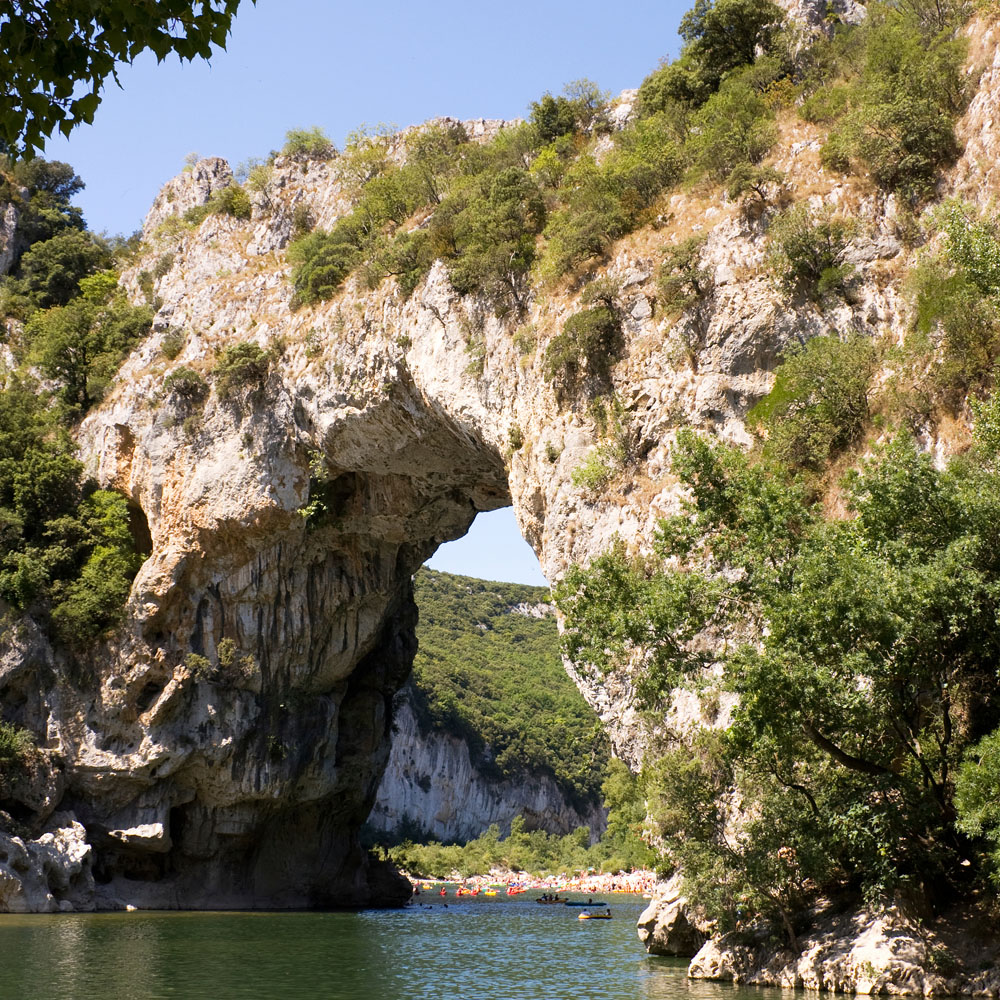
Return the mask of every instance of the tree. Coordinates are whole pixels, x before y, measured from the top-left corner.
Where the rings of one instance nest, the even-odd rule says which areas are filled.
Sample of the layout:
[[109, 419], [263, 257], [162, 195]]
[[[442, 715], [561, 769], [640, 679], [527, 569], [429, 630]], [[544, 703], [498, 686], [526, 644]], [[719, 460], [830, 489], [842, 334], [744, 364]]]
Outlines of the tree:
[[117, 81], [116, 65], [130, 61], [149, 48], [161, 62], [172, 52], [183, 60], [211, 57], [213, 45], [224, 47], [239, 0], [59, 0], [15, 0], [6, 7], [0, 26], [0, 77], [3, 87], [3, 101], [0, 110], [0, 142], [13, 151], [38, 149], [57, 127], [66, 136], [78, 123], [91, 123], [101, 99], [100, 92], [109, 76]]
[[[86, 411], [101, 394], [127, 352], [149, 331], [153, 312], [146, 306], [133, 307], [120, 295], [112, 295], [104, 302], [85, 293], [64, 305], [36, 312], [27, 324], [25, 333], [31, 358], [46, 376], [62, 384], [64, 398], [71, 405]], [[84, 280], [99, 288], [103, 273]]]
[[[965, 752], [998, 727], [997, 689], [1000, 495], [996, 469], [960, 459], [942, 471], [905, 436], [880, 448], [845, 481], [846, 517], [830, 520], [798, 481], [773, 464], [686, 433], [679, 434], [673, 469], [690, 492], [683, 513], [661, 525], [658, 562], [627, 560], [620, 549], [569, 572], [555, 599], [566, 616], [567, 651], [600, 670], [643, 662], [650, 673], [643, 687], [649, 706], [663, 707], [673, 687], [704, 685], [707, 661], [723, 661], [722, 688], [739, 696], [726, 732], [678, 736], [649, 792], [670, 856], [683, 867], [689, 891], [718, 919], [738, 923], [768, 914], [781, 922], [791, 943], [795, 939], [794, 913], [817, 894], [849, 889], [875, 900], [905, 886], [935, 907], [947, 906], [977, 872], [965, 859], [982, 857], [966, 833], [995, 843], [996, 738], [984, 741], [966, 758], [956, 802], [954, 782]], [[717, 630], [737, 641], [723, 646]], [[714, 633], [714, 656], [703, 640]]]
[[821, 470], [831, 456], [858, 441], [869, 414], [869, 397], [878, 362], [878, 353], [871, 341], [859, 334], [842, 341], [834, 336], [815, 337], [802, 346], [789, 352], [778, 369], [772, 391], [749, 412], [747, 424], [767, 434], [766, 449], [769, 455], [790, 466]]
[[742, 81], [736, 80], [713, 95], [693, 118], [694, 135], [691, 141], [696, 168], [720, 181], [727, 181], [734, 171], [746, 164], [757, 165], [762, 161], [777, 140], [778, 132], [773, 113], [762, 97]]
[[526, 170], [516, 167], [509, 167], [484, 178], [483, 191], [473, 199], [455, 221], [454, 236], [458, 252], [457, 258], [448, 266], [453, 286], [464, 294], [481, 288], [499, 310], [511, 300], [520, 312], [525, 304], [522, 283], [534, 260], [536, 237], [545, 222], [545, 207], [537, 187]]
[[74, 228], [66, 228], [50, 238], [34, 244], [21, 258], [18, 278], [9, 283], [15, 295], [19, 292], [25, 296], [28, 309], [66, 305], [77, 293], [80, 280], [109, 264], [110, 253], [94, 234]]
[[678, 31], [689, 49], [701, 59], [716, 80], [732, 69], [753, 63], [759, 49], [768, 52], [784, 19], [784, 11], [769, 0], [706, 0], [696, 0], [695, 6], [682, 17]]

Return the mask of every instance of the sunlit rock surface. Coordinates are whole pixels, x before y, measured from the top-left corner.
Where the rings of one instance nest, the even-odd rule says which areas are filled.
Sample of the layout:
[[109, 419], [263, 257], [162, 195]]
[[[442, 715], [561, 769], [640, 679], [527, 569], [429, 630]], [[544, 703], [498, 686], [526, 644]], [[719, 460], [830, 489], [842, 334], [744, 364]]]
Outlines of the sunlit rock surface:
[[[571, 476], [602, 438], [586, 400], [562, 401], [542, 372], [545, 346], [580, 305], [580, 288], [566, 283], [529, 296], [526, 314], [497, 316], [489, 303], [454, 292], [442, 263], [405, 300], [391, 278], [372, 290], [353, 277], [335, 300], [294, 311], [285, 252], [297, 208], [325, 228], [351, 207], [334, 162], [277, 159], [265, 190], [254, 193], [251, 220], [211, 214], [195, 227], [180, 220], [185, 209], [203, 202], [231, 176], [224, 160], [207, 159], [169, 183], [146, 221], [143, 255], [122, 280], [136, 301], [151, 284], [157, 312], [152, 332], [126, 362], [103, 403], [83, 423], [78, 440], [89, 475], [131, 498], [136, 541], [149, 556], [136, 578], [122, 626], [110, 641], [74, 655], [51, 648], [31, 622], [7, 622], [0, 637], [0, 692], [7, 719], [38, 733], [43, 765], [0, 795], [6, 828], [0, 908], [131, 906], [180, 907], [346, 905], [403, 901], [409, 887], [368, 862], [357, 841], [389, 756], [393, 696], [407, 676], [415, 645], [411, 576], [441, 542], [461, 536], [477, 513], [512, 503], [522, 531], [552, 582], [621, 538], [634, 552], [649, 549], [658, 519], [678, 509], [668, 455], [678, 427], [690, 426], [738, 444], [751, 441], [743, 417], [768, 390], [785, 346], [831, 330], [899, 341], [908, 323], [900, 281], [913, 254], [899, 239], [896, 204], [861, 181], [823, 170], [818, 127], [787, 116], [774, 164], [795, 196], [838, 207], [859, 222], [850, 257], [857, 270], [849, 300], [822, 306], [785, 296], [765, 266], [764, 228], [717, 194], [692, 191], [669, 196], [655, 225], [622, 239], [599, 270], [617, 280], [625, 346], [611, 374], [635, 457], [596, 492], [573, 485]], [[996, 195], [994, 97], [998, 60], [993, 29], [973, 24], [970, 76], [988, 70], [961, 128], [969, 149], [943, 187], [985, 205]], [[679, 349], [690, 320], [657, 310], [655, 276], [662, 249], [696, 232], [707, 236], [702, 265], [714, 273], [713, 289], [695, 351]], [[267, 379], [198, 403], [167, 392], [163, 380], [182, 365], [211, 381], [220, 351], [246, 340], [269, 352]], [[575, 678], [606, 724], [618, 755], [637, 763], [646, 741], [628, 673], [602, 678], [575, 664]], [[487, 139], [504, 123], [476, 122], [469, 132]], [[161, 350], [168, 335], [184, 344], [173, 359]], [[928, 439], [928, 449], [962, 446]]]

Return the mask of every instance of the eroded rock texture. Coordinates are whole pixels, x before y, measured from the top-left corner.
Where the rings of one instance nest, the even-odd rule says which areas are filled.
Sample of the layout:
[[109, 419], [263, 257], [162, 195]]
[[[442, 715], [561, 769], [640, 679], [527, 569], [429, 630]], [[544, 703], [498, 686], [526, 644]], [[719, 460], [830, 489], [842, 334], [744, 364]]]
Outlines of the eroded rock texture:
[[375, 831], [393, 836], [420, 831], [441, 842], [465, 842], [482, 834], [491, 824], [497, 824], [505, 836], [514, 817], [523, 816], [527, 830], [538, 829], [564, 836], [583, 826], [589, 828], [592, 839], [599, 839], [606, 826], [605, 810], [594, 804], [585, 809], [572, 801], [564, 790], [546, 773], [501, 780], [483, 773], [464, 740], [440, 731], [422, 729], [407, 695], [407, 685], [397, 701], [390, 757], [367, 825]]
[[[859, 180], [828, 173], [819, 163], [820, 129], [788, 117], [774, 163], [792, 193], [815, 206], [833, 205], [859, 223], [849, 254], [855, 273], [849, 298], [822, 304], [787, 297], [766, 267], [766, 229], [716, 192], [675, 194], [657, 224], [621, 240], [599, 271], [615, 280], [624, 346], [607, 384], [570, 387], [545, 377], [545, 346], [580, 305], [580, 286], [568, 283], [528, 296], [526, 314], [497, 316], [490, 303], [454, 292], [441, 262], [407, 299], [390, 278], [372, 290], [354, 277], [334, 300], [294, 311], [285, 250], [299, 209], [325, 228], [351, 207], [334, 162], [277, 161], [248, 221], [212, 214], [193, 227], [178, 217], [230, 179], [226, 163], [209, 159], [170, 183], [147, 221], [142, 259], [122, 280], [137, 301], [151, 285], [158, 309], [152, 332], [127, 361], [107, 397], [80, 428], [80, 452], [91, 474], [133, 501], [135, 538], [149, 556], [136, 578], [122, 627], [110, 641], [85, 653], [52, 649], [30, 621], [6, 622], [0, 643], [0, 693], [6, 718], [37, 733], [42, 748], [32, 780], [0, 791], [3, 825], [20, 843], [0, 850], [1, 905], [49, 909], [61, 906], [292, 906], [401, 901], [409, 888], [367, 864], [356, 835], [371, 806], [388, 754], [392, 697], [407, 675], [414, 643], [411, 575], [440, 542], [462, 535], [477, 512], [513, 503], [522, 530], [554, 582], [572, 562], [586, 562], [619, 537], [636, 552], [649, 547], [658, 518], [677, 510], [668, 452], [678, 427], [690, 426], [740, 444], [751, 440], [742, 418], [768, 388], [783, 347], [830, 330], [898, 342], [908, 322], [900, 283], [914, 254], [899, 238], [896, 204]], [[656, 310], [656, 270], [663, 248], [699, 231], [707, 237], [701, 263], [713, 276], [711, 294], [696, 318]], [[644, 742], [629, 675], [595, 678], [579, 667], [576, 680], [603, 718], [619, 756], [638, 761]], [[975, 161], [992, 141], [993, 70], [962, 126], [970, 150], [953, 172], [949, 190], [985, 204], [996, 192], [994, 174]], [[614, 392], [629, 445], [627, 461], [598, 489], [583, 489], [571, 477], [607, 434], [590, 399]], [[216, 367], [226, 346], [253, 342], [269, 354], [267, 375], [221, 390]], [[68, 877], [50, 862], [44, 885], [30, 886], [32, 843], [75, 843], [81, 825], [89, 852], [66, 846]], [[208, 388], [201, 396], [172, 390], [166, 378], [182, 366], [201, 374]], [[979, 25], [969, 74], [997, 61], [994, 37]], [[468, 131], [488, 139], [503, 123], [477, 122]]]

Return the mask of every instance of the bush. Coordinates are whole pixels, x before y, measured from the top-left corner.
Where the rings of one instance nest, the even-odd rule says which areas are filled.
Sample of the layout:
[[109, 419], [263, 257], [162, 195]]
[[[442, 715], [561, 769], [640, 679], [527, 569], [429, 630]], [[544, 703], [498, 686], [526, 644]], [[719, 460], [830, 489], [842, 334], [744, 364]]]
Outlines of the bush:
[[560, 334], [553, 338], [546, 349], [543, 370], [548, 381], [556, 383], [558, 396], [564, 388], [568, 394], [578, 393], [587, 379], [592, 381], [592, 394], [607, 387], [610, 380], [611, 368], [620, 355], [622, 347], [620, 322], [617, 313], [607, 305], [603, 304], [576, 313], [567, 319]]
[[622, 463], [614, 448], [608, 445], [600, 445], [591, 450], [583, 464], [572, 471], [571, 476], [572, 485], [592, 496], [599, 494], [621, 469]]
[[63, 306], [36, 312], [25, 327], [25, 342], [31, 359], [45, 375], [61, 384], [63, 399], [84, 412], [100, 397], [125, 356], [148, 331], [152, 322], [152, 310], [146, 306], [132, 307], [122, 295], [116, 295], [108, 304], [100, 305], [81, 296]]
[[262, 386], [268, 374], [270, 363], [270, 355], [253, 342], [241, 342], [225, 347], [214, 370], [214, 382], [220, 399], [229, 399], [244, 391], [254, 391]]
[[390, 164], [389, 157], [390, 144], [395, 131], [394, 127], [385, 123], [381, 123], [374, 127], [362, 125], [347, 136], [344, 150], [336, 164], [337, 175], [348, 187], [356, 192], [360, 192], [366, 184], [386, 171]]
[[169, 360], [173, 360], [177, 358], [183, 349], [186, 339], [185, 333], [182, 329], [174, 328], [170, 328], [164, 335], [161, 342], [161, 350], [164, 356]]
[[939, 356], [924, 377], [933, 394], [941, 397], [946, 406], [954, 410], [960, 408], [970, 390], [982, 390], [992, 383], [995, 376], [994, 365], [1000, 354], [1000, 312], [995, 299], [986, 296], [964, 268], [952, 269], [941, 259], [929, 258], [917, 266], [909, 275], [908, 286], [914, 310], [913, 332], [907, 345], [916, 351], [922, 368], [937, 349]]
[[693, 118], [693, 134], [689, 144], [695, 171], [721, 182], [726, 181], [738, 170], [746, 166], [759, 164], [772, 148], [778, 135], [773, 112], [763, 98], [742, 81], [735, 81], [712, 96]]
[[87, 560], [79, 577], [56, 594], [64, 595], [55, 604], [50, 615], [55, 634], [67, 645], [78, 645], [97, 637], [119, 622], [139, 563], [136, 554], [123, 546], [115, 548], [98, 544]]
[[[834, 123], [822, 153], [823, 164], [834, 169], [866, 171], [879, 186], [896, 192], [914, 204], [932, 196], [939, 171], [954, 161], [960, 151], [953, 125], [966, 105], [969, 91], [963, 70], [966, 48], [966, 39], [956, 39], [950, 30], [928, 33], [927, 21], [912, 4], [895, 8], [872, 4], [865, 22], [830, 48], [834, 66], [823, 66], [816, 78], [820, 89], [803, 104], [803, 114], [810, 119]], [[849, 77], [847, 85], [829, 87], [839, 72]]]
[[291, 129], [286, 132], [282, 153], [293, 158], [305, 158], [327, 160], [335, 156], [337, 152], [335, 147], [329, 139], [322, 128], [315, 126], [309, 129]]
[[608, 98], [593, 82], [583, 79], [567, 85], [563, 96], [555, 97], [547, 93], [537, 102], [532, 102], [530, 121], [536, 132], [537, 142], [541, 145], [547, 145], [562, 137], [591, 127]]
[[[701, 107], [719, 87], [725, 77], [741, 67], [753, 64], [760, 53], [765, 57], [780, 50], [784, 11], [768, 0], [699, 0], [682, 19], [679, 32], [685, 43], [679, 59], [672, 63], [665, 63], [643, 80], [639, 90], [639, 110], [641, 115], [667, 113], [681, 124], [686, 114]], [[772, 74], [772, 80], [786, 71], [782, 65]]]
[[830, 212], [815, 214], [802, 204], [795, 206], [775, 219], [771, 224], [769, 259], [772, 268], [787, 290], [802, 293], [817, 301], [832, 292], [842, 292], [853, 270], [850, 266], [843, 263], [843, 256], [853, 231], [853, 224], [836, 218]]
[[221, 214], [226, 214], [242, 220], [250, 219], [252, 212], [252, 206], [249, 196], [241, 185], [233, 183], [223, 188], [214, 194], [212, 198], [212, 211]]
[[208, 385], [206, 381], [199, 373], [188, 367], [182, 366], [170, 372], [163, 381], [163, 389], [164, 393], [187, 402], [196, 402], [204, 399], [208, 392]]
[[545, 233], [548, 240], [541, 271], [548, 277], [557, 277], [586, 260], [603, 255], [614, 241], [640, 225], [646, 212], [661, 193], [679, 180], [683, 170], [683, 155], [666, 116], [653, 116], [616, 135], [616, 148], [607, 154], [599, 166], [590, 156], [583, 156], [565, 173], [558, 195], [565, 205], [553, 214]]
[[293, 266], [292, 276], [297, 302], [305, 304], [310, 304], [331, 298], [339, 289], [348, 275], [362, 261], [360, 232], [352, 217], [339, 221], [331, 233], [315, 231], [290, 244], [288, 251], [288, 260]]
[[10, 773], [11, 766], [25, 761], [31, 754], [35, 746], [35, 737], [31, 731], [5, 722], [0, 722], [0, 776], [6, 771]]
[[657, 276], [658, 302], [666, 312], [686, 314], [674, 332], [682, 347], [686, 358], [693, 368], [697, 365], [698, 353], [705, 341], [711, 318], [711, 306], [714, 290], [714, 272], [699, 265], [706, 240], [706, 236], [692, 236], [665, 250]]
[[81, 279], [108, 266], [110, 258], [107, 248], [92, 234], [75, 229], [67, 229], [49, 239], [35, 244], [21, 257], [18, 278], [12, 282], [10, 291], [24, 296], [30, 309], [45, 308], [67, 304], [78, 292]]
[[210, 214], [221, 214], [244, 220], [249, 219], [252, 214], [252, 203], [244, 188], [235, 183], [231, 183], [213, 192], [205, 203], [194, 206], [185, 212], [183, 218], [190, 225], [199, 226]]
[[479, 190], [469, 197], [451, 227], [454, 252], [448, 264], [450, 279], [458, 292], [465, 294], [475, 291], [483, 291], [500, 312], [511, 301], [519, 311], [524, 307], [523, 279], [533, 264], [535, 256], [535, 238], [545, 222], [545, 208], [536, 184], [525, 169], [511, 166], [484, 177]]
[[859, 440], [869, 414], [869, 394], [878, 362], [878, 352], [869, 340], [856, 336], [844, 341], [831, 337], [816, 337], [788, 355], [777, 370], [773, 389], [748, 413], [747, 424], [766, 433], [766, 452], [780, 463], [820, 471], [833, 455]]
[[185, 657], [185, 665], [197, 681], [210, 680], [214, 672], [209, 660], [203, 655], [192, 652]]

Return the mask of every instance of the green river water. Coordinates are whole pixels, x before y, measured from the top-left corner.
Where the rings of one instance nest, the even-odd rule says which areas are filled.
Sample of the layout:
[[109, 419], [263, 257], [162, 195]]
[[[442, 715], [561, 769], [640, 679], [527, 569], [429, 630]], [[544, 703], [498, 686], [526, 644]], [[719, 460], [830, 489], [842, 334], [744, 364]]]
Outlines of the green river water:
[[405, 909], [355, 912], [232, 913], [158, 912], [13, 916], [0, 916], [0, 1000], [236, 1000], [266, 998], [353, 1000], [465, 1000], [472, 998], [530, 998], [534, 1000], [681, 1000], [743, 1000], [731, 986], [688, 981], [684, 961], [648, 957], [637, 938], [634, 923], [645, 902], [630, 896], [610, 896], [612, 921], [579, 921], [577, 908], [538, 905], [530, 893], [515, 897], [440, 898], [423, 895]]

